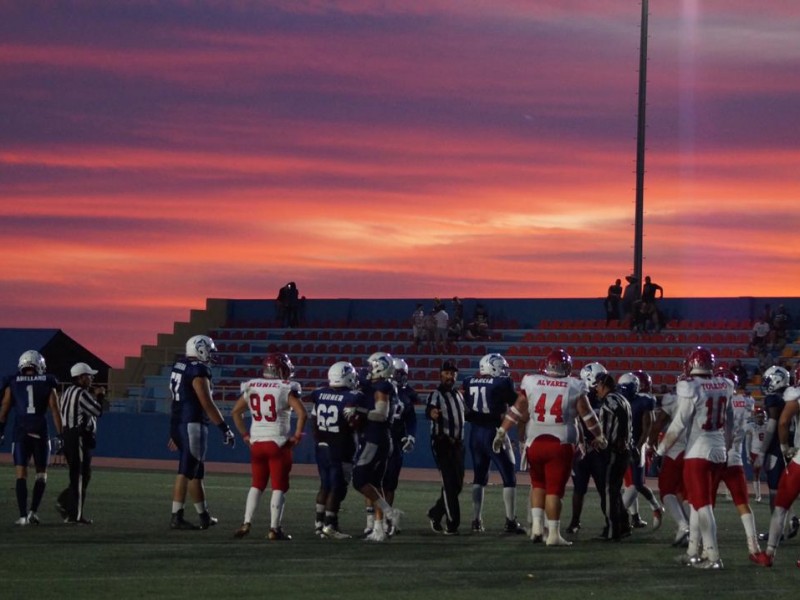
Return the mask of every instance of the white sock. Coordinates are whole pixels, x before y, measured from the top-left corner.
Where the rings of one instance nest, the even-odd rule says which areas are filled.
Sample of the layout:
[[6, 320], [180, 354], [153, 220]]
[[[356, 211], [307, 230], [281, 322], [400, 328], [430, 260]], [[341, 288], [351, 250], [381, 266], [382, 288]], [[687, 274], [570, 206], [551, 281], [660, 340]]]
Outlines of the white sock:
[[532, 535], [543, 535], [544, 529], [544, 509], [540, 508], [531, 508]]
[[276, 529], [280, 527], [285, 501], [285, 496], [283, 492], [279, 490], [273, 490], [271, 496], [270, 507], [271, 511], [270, 518], [270, 526], [272, 529]]
[[205, 512], [207, 512], [207, 504], [205, 501], [201, 502], [194, 503], [194, 507], [197, 513], [197, 514], [201, 514]]
[[[752, 547], [749, 540], [757, 540], [757, 535], [754, 514], [751, 512], [742, 515], [740, 517], [745, 531], [748, 542], [748, 547], [752, 552]], [[757, 541], [756, 544], [757, 547]]]
[[700, 530], [701, 531], [704, 553], [707, 557], [709, 561], [713, 562], [719, 559], [719, 550], [717, 544], [717, 529], [714, 514], [711, 505], [706, 505], [697, 510]]
[[623, 504], [630, 514], [635, 514], [630, 509], [636, 499], [638, 493], [635, 486], [629, 486], [624, 489], [623, 494]]
[[560, 520], [553, 520], [547, 519], [548, 533], [548, 541], [552, 541], [557, 540], [561, 537], [560, 530]]
[[686, 530], [689, 526], [687, 518], [682, 504], [674, 494], [664, 495], [662, 501], [667, 512], [676, 523], [680, 530]]
[[770, 522], [768, 544], [767, 551], [772, 550], [771, 554], [774, 554], [784, 530], [786, 519], [788, 515], [788, 511], [785, 509], [778, 506], [775, 506]]
[[173, 501], [172, 504], [172, 514], [176, 513], [181, 510], [184, 509], [184, 505], [185, 506], [183, 502], [179, 502]]
[[690, 509], [689, 526], [689, 540], [687, 550], [687, 555], [692, 556], [697, 556], [701, 539], [701, 535], [699, 527], [698, 512], [693, 508]]
[[481, 520], [482, 516], [482, 509], [484, 494], [484, 487], [477, 484], [473, 484], [472, 492], [473, 506], [473, 518], [476, 520]]
[[243, 523], [251, 523], [254, 514], [256, 510], [263, 492], [255, 487], [251, 487], [248, 492], [246, 503], [244, 518]]
[[503, 499], [505, 507], [506, 515], [507, 520], [514, 520], [516, 517], [515, 507], [516, 487], [503, 487]]

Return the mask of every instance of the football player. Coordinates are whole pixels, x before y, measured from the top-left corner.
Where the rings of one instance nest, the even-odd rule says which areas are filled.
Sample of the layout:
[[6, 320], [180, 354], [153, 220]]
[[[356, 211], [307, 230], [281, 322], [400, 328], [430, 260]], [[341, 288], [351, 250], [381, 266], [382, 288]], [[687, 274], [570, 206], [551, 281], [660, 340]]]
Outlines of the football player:
[[391, 377], [394, 369], [392, 356], [384, 352], [376, 352], [367, 359], [367, 376], [362, 387], [362, 394], [359, 405], [348, 411], [350, 418], [363, 419], [363, 426], [360, 431], [353, 475], [353, 486], [374, 509], [374, 518], [371, 532], [367, 533], [365, 538], [369, 541], [381, 542], [386, 539], [385, 518], [396, 523], [402, 513], [386, 501], [383, 492], [383, 479], [391, 447], [390, 428], [392, 401], [395, 390]]
[[761, 486], [762, 461], [763, 451], [763, 445], [766, 435], [766, 412], [760, 407], [756, 407], [753, 412], [752, 418], [748, 421], [745, 436], [745, 445], [751, 465], [753, 476], [752, 484], [753, 488], [754, 498], [756, 502], [762, 502]]
[[360, 403], [356, 370], [352, 364], [346, 361], [340, 361], [333, 364], [328, 371], [328, 386], [315, 390], [311, 396], [316, 461], [320, 478], [320, 490], [316, 499], [316, 522], [317, 534], [323, 537], [334, 539], [344, 539], [352, 537], [339, 531], [338, 514], [341, 503], [346, 494], [352, 472], [355, 449], [355, 437], [346, 416], [347, 409], [356, 406]]
[[652, 378], [645, 372], [641, 370], [621, 375], [618, 380], [618, 392], [623, 394], [629, 402], [632, 410], [633, 445], [631, 456], [631, 462], [625, 481], [626, 486], [623, 496], [623, 502], [631, 517], [632, 527], [646, 527], [647, 523], [641, 519], [638, 513], [638, 494], [642, 495], [650, 505], [653, 517], [653, 530], [658, 529], [662, 523], [663, 509], [645, 480], [645, 449], [653, 423], [656, 400], [652, 392]]
[[[10, 378], [3, 393], [0, 409], [0, 445], [3, 441], [8, 414], [13, 408], [15, 416], [13, 454], [16, 476], [16, 494], [20, 517], [14, 522], [21, 526], [40, 523], [37, 513], [46, 488], [47, 470], [50, 452], [47, 417], [47, 410], [51, 412], [59, 442], [62, 434], [62, 420], [58, 409], [57, 382], [54, 376], [47, 374], [45, 359], [38, 351], [28, 350], [19, 357], [17, 375]], [[32, 457], [36, 472], [30, 508], [28, 508], [27, 468]]]
[[[393, 505], [400, 474], [403, 464], [403, 455], [413, 451], [416, 439], [417, 425], [415, 406], [419, 401], [417, 393], [408, 383], [408, 365], [405, 360], [395, 357], [393, 361], [394, 370], [393, 377], [396, 388], [392, 408], [393, 412], [390, 429], [392, 440], [392, 449], [387, 462], [387, 467], [383, 483], [384, 494], [388, 504]], [[390, 535], [399, 532], [399, 523], [390, 523], [387, 528]]]
[[783, 397], [784, 391], [789, 387], [790, 379], [789, 373], [785, 368], [778, 366], [772, 366], [766, 370], [762, 376], [761, 388], [765, 395], [763, 401], [767, 419], [764, 441], [760, 452], [755, 460], [765, 470], [769, 493], [770, 510], [774, 511], [774, 502], [781, 476], [785, 469], [786, 463], [780, 447], [780, 442], [776, 434], [779, 420], [785, 404]]
[[[170, 437], [168, 447], [179, 452], [179, 465], [173, 490], [170, 528], [180, 530], [207, 529], [217, 523], [217, 519], [211, 516], [208, 510], [204, 486], [204, 465], [207, 448], [209, 421], [221, 430], [224, 445], [234, 448], [235, 436], [225, 421], [213, 399], [211, 366], [216, 348], [212, 339], [204, 335], [194, 335], [186, 342], [185, 357], [178, 360], [174, 365], [170, 376], [171, 410]], [[184, 508], [188, 490], [200, 519], [199, 527], [184, 519]]]
[[560, 517], [564, 492], [569, 478], [578, 435], [575, 420], [580, 417], [594, 437], [592, 444], [596, 449], [604, 449], [607, 445], [597, 416], [588, 401], [586, 385], [583, 380], [571, 376], [572, 360], [565, 350], [559, 349], [549, 353], [543, 362], [541, 374], [523, 376], [516, 402], [506, 414], [493, 440], [493, 448], [497, 453], [507, 445], [507, 431], [514, 425], [525, 424], [524, 436], [531, 483], [531, 539], [536, 542], [543, 541], [545, 515], [548, 533], [546, 541], [548, 546], [572, 545], [560, 535]]
[[473, 466], [473, 486], [472, 490], [473, 510], [472, 532], [483, 532], [482, 511], [485, 488], [488, 484], [490, 463], [494, 463], [502, 478], [505, 513], [504, 533], [525, 534], [524, 530], [518, 522], [516, 516], [515, 498], [516, 492], [515, 456], [510, 441], [505, 442], [501, 452], [494, 452], [492, 446], [496, 431], [510, 407], [515, 403], [517, 396], [509, 371], [509, 364], [501, 354], [491, 353], [480, 358], [479, 373], [464, 380], [462, 385], [466, 406], [466, 420], [471, 424], [469, 445]]
[[[282, 353], [270, 353], [263, 361], [262, 377], [242, 383], [242, 391], [231, 412], [235, 425], [245, 442], [250, 448], [252, 480], [247, 497], [243, 523], [235, 533], [235, 537], [242, 538], [250, 532], [252, 519], [267, 484], [271, 481], [272, 491], [270, 506], [270, 526], [267, 538], [274, 541], [290, 540], [291, 536], [284, 531], [281, 526], [286, 494], [289, 489], [289, 476], [292, 466], [292, 448], [300, 442], [307, 417], [305, 408], [301, 400], [301, 387], [299, 383], [291, 380], [295, 369], [288, 356]], [[245, 411], [250, 411], [251, 420], [249, 432], [244, 421]], [[291, 431], [291, 410], [297, 415], [294, 431]]]
[[[723, 567], [717, 544], [717, 531], [713, 508], [713, 487], [727, 461], [726, 428], [728, 436], [733, 419], [732, 408], [733, 384], [730, 380], [714, 375], [714, 355], [706, 348], [698, 346], [689, 353], [685, 362], [687, 377], [677, 383], [678, 407], [673, 420], [658, 446], [657, 453], [662, 456], [688, 431], [684, 462], [684, 481], [688, 500], [691, 506], [689, 544], [682, 562], [692, 567], [704, 569], [719, 569]], [[698, 554], [702, 537], [703, 555]]]

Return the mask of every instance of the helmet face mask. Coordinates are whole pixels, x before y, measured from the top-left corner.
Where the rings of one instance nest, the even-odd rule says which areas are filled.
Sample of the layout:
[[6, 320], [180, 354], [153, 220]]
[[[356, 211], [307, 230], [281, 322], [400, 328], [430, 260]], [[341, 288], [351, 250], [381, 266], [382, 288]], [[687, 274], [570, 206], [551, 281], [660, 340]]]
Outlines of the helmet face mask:
[[550, 352], [543, 361], [541, 369], [544, 374], [553, 377], [568, 377], [572, 371], [572, 358], [564, 349], [558, 349]]
[[481, 357], [479, 364], [479, 373], [482, 375], [494, 377], [507, 376], [509, 375], [510, 367], [505, 357], [498, 353], [491, 353]]
[[601, 364], [597, 362], [587, 363], [581, 370], [580, 373], [581, 378], [589, 388], [593, 388], [596, 383], [597, 376], [602, 373], [607, 373], [607, 369]]
[[790, 382], [790, 376], [788, 370], [779, 366], [772, 366], [765, 371], [762, 377], [762, 381], [761, 386], [764, 392], [768, 394], [775, 394], [788, 387]]
[[394, 359], [389, 353], [383, 352], [374, 352], [367, 360], [367, 367], [369, 370], [368, 376], [371, 380], [382, 379], [390, 379], [394, 372]]
[[330, 387], [341, 388], [355, 389], [358, 384], [357, 374], [354, 366], [349, 361], [340, 361], [333, 364], [328, 371], [328, 382]]
[[44, 358], [37, 350], [29, 350], [20, 355], [18, 362], [18, 371], [21, 372], [25, 369], [32, 368], [40, 375], [44, 374], [46, 371], [46, 363]]
[[186, 342], [185, 353], [187, 358], [194, 358], [203, 363], [212, 363], [214, 359], [214, 354], [217, 349], [212, 339], [205, 335], [194, 335]]
[[271, 353], [266, 356], [262, 364], [263, 368], [262, 374], [265, 379], [275, 379], [288, 380], [294, 375], [294, 367], [291, 361], [287, 355], [282, 353]]

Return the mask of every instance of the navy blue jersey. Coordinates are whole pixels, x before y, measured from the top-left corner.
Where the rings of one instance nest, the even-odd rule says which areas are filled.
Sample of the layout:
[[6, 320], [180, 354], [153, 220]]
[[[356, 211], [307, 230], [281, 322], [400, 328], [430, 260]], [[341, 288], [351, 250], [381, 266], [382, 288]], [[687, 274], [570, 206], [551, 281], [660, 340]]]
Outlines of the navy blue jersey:
[[462, 382], [466, 408], [466, 420], [474, 425], [497, 427], [502, 423], [503, 417], [509, 407], [515, 403], [517, 396], [512, 378], [505, 376], [494, 377], [486, 375], [477, 375], [472, 377], [468, 377]]
[[170, 389], [172, 400], [171, 411], [173, 424], [198, 423], [209, 424], [209, 419], [205, 412], [193, 387], [193, 382], [196, 377], [206, 378], [211, 382], [212, 376], [210, 368], [205, 364], [194, 359], [185, 358], [176, 362], [172, 370], [170, 378]]
[[631, 412], [632, 438], [634, 446], [638, 444], [642, 434], [642, 418], [645, 413], [654, 411], [656, 403], [655, 397], [649, 394], [637, 394], [633, 397], [633, 401], [629, 401]]
[[417, 423], [415, 405], [419, 400], [417, 393], [414, 389], [407, 385], [402, 387], [397, 387], [397, 402], [393, 405], [394, 411], [392, 418], [391, 430], [392, 438], [397, 444], [405, 437], [409, 435], [416, 438]]
[[8, 382], [11, 391], [12, 409], [15, 415], [15, 427], [16, 437], [32, 434], [42, 436], [45, 440], [48, 436], [47, 413], [52, 392], [57, 389], [57, 382], [54, 376], [49, 374], [35, 375], [20, 375], [13, 376]]
[[[772, 412], [770, 408], [777, 408], [777, 414], [780, 415], [783, 410], [785, 403], [782, 396], [783, 392], [782, 390], [780, 394], [770, 394], [764, 397], [764, 408], [768, 415]], [[778, 456], [782, 456], [782, 452], [780, 448], [780, 442], [777, 430], [773, 435], [769, 445], [765, 450], [765, 453]]]
[[312, 413], [316, 435], [316, 441], [338, 446], [352, 439], [352, 431], [344, 414], [345, 408], [358, 406], [363, 403], [360, 392], [343, 387], [337, 388], [325, 387], [313, 391], [310, 400], [313, 405]]
[[[367, 413], [375, 408], [375, 392], [382, 392], [388, 396], [390, 403], [392, 402], [392, 398], [396, 396], [394, 384], [388, 380], [365, 381], [362, 388], [363, 395], [360, 400], [360, 408]], [[386, 422], [372, 421], [367, 419], [361, 435], [365, 441], [380, 444], [387, 440], [393, 414], [390, 406], [389, 416]]]

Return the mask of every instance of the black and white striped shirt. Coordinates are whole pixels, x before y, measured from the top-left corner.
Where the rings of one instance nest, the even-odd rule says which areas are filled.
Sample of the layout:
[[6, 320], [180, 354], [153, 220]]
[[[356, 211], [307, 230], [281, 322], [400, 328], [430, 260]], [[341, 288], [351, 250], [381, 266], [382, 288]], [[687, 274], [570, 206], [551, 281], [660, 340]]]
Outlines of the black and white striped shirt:
[[96, 431], [96, 421], [102, 410], [101, 402], [92, 395], [88, 390], [77, 385], [70, 385], [63, 393], [59, 401], [59, 408], [64, 428], [79, 429], [88, 432]]
[[607, 440], [609, 450], [617, 452], [625, 452], [630, 449], [632, 442], [632, 419], [630, 403], [620, 394], [612, 392], [602, 399], [599, 416], [603, 433]]
[[433, 438], [439, 435], [445, 435], [456, 440], [463, 440], [464, 435], [465, 409], [463, 396], [456, 386], [444, 388], [440, 385], [428, 398], [426, 409], [426, 416], [430, 419], [430, 410], [436, 408], [441, 412], [437, 420], [431, 419], [431, 437]]

